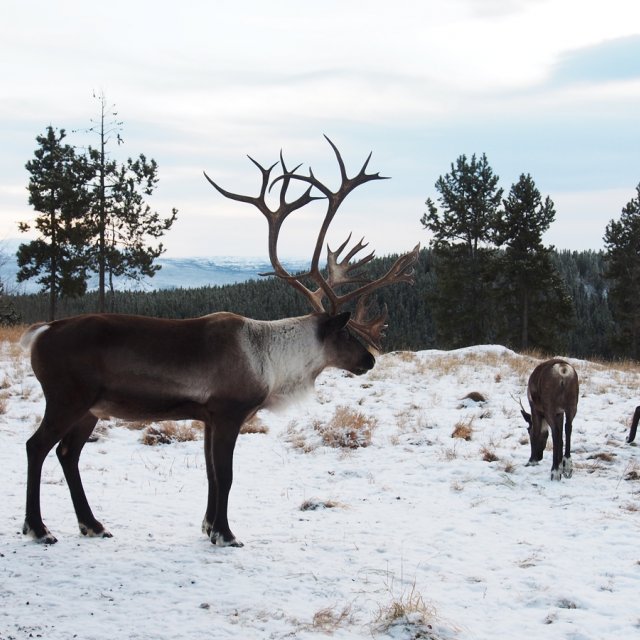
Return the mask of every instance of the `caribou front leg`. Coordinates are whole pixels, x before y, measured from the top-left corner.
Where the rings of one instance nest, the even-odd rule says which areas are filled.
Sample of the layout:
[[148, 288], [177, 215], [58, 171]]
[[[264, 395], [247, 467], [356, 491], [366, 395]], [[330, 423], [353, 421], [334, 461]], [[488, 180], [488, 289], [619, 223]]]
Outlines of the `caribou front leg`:
[[551, 472], [551, 480], [561, 480], [562, 474], [562, 470], [561, 468], [563, 464], [562, 456], [563, 450], [563, 414], [557, 414], [554, 418], [552, 426], [553, 454], [553, 460]]
[[209, 486], [207, 508], [202, 527], [204, 532], [216, 546], [225, 546], [242, 547], [243, 545], [230, 530], [227, 514], [228, 504], [228, 498], [233, 478], [233, 456], [236, 440], [243, 420], [225, 418], [215, 418], [213, 423], [205, 424], [205, 459]]

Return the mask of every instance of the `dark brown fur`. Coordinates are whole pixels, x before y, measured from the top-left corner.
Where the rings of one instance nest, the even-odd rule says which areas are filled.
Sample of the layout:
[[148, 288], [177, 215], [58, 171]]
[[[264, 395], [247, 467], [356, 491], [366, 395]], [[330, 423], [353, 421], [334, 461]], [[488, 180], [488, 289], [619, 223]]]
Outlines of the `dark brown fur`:
[[218, 313], [196, 319], [172, 320], [110, 314], [80, 316], [33, 327], [24, 335], [25, 346], [30, 346], [33, 369], [42, 386], [47, 406], [41, 425], [27, 443], [28, 470], [25, 532], [48, 544], [57, 541], [43, 524], [40, 508], [40, 485], [42, 464], [49, 451], [58, 443], [57, 454], [68, 484], [82, 534], [109, 537], [109, 533], [93, 515], [85, 495], [78, 467], [81, 451], [100, 417], [152, 420], [196, 419], [205, 423], [205, 456], [209, 493], [203, 528], [214, 544], [240, 546], [227, 524], [227, 503], [232, 480], [232, 461], [236, 438], [243, 423], [265, 404], [313, 384], [314, 378], [327, 366], [335, 366], [360, 374], [372, 368], [376, 360], [345, 328], [349, 313], [332, 316], [322, 313], [274, 322], [258, 322], [229, 313]]
[[[553, 444], [553, 459], [550, 478], [559, 480], [561, 476], [572, 477], [571, 446], [572, 423], [576, 414], [579, 392], [579, 383], [577, 374], [571, 365], [561, 359], [551, 359], [540, 364], [534, 369], [529, 379], [527, 393], [531, 410], [530, 414], [522, 409], [522, 414], [528, 424], [531, 449], [531, 454], [528, 465], [537, 465], [542, 459], [548, 436], [548, 429], [551, 429]], [[565, 433], [564, 452], [563, 458], [563, 416]]]
[[638, 425], [640, 421], [640, 406], [636, 407], [636, 408], [633, 416], [629, 434], [627, 438], [627, 443], [631, 443], [635, 440]]

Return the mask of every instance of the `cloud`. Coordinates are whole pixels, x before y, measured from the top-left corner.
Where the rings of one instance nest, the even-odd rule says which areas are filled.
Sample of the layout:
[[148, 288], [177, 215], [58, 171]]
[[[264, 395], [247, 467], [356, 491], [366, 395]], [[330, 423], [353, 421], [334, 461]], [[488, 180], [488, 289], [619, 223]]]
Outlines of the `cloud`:
[[562, 85], [577, 83], [597, 83], [640, 79], [640, 34], [606, 41], [596, 45], [582, 48], [564, 53], [559, 58], [552, 72], [551, 84]]

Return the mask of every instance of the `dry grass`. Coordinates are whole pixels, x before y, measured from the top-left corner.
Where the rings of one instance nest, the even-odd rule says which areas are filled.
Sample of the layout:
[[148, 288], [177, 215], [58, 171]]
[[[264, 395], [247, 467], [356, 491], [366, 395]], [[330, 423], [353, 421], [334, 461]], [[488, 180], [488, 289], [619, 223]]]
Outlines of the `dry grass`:
[[587, 459], [591, 459], [600, 460], [606, 462], [613, 462], [616, 457], [616, 453], [606, 452], [602, 452], [600, 453], [594, 454], [587, 457]]
[[302, 511], [314, 511], [324, 509], [340, 508], [345, 506], [337, 501], [333, 500], [321, 500], [312, 498], [306, 500], [301, 504], [300, 509]]
[[432, 624], [435, 620], [436, 613], [434, 607], [427, 604], [423, 597], [418, 591], [414, 582], [409, 590], [395, 597], [391, 590], [391, 600], [388, 604], [379, 607], [377, 615], [374, 621], [373, 630], [380, 633], [387, 633], [393, 628], [404, 627], [402, 637], [417, 639], [435, 640], [436, 636], [432, 631]]
[[165, 421], [159, 424], [147, 426], [142, 433], [140, 441], [146, 445], [153, 446], [161, 444], [170, 444], [174, 442], [184, 442], [198, 440], [202, 438], [202, 423], [195, 421], [189, 423], [185, 423], [172, 421]]
[[240, 434], [267, 434], [269, 430], [268, 426], [266, 425], [258, 415], [254, 415], [254, 416], [245, 422], [242, 426], [240, 430]]
[[486, 398], [481, 392], [473, 391], [466, 394], [463, 398], [463, 400], [469, 399], [473, 402], [478, 403], [482, 403], [486, 402]]
[[506, 461], [504, 464], [503, 468], [504, 472], [510, 474], [514, 472], [515, 470], [515, 464], [511, 461]]
[[467, 421], [461, 420], [455, 424], [451, 437], [454, 438], [462, 439], [469, 442], [472, 438], [473, 432], [473, 418], [469, 418]]
[[0, 342], [5, 341], [13, 343], [17, 343], [22, 335], [26, 329], [26, 325], [20, 325], [6, 326], [0, 325]]
[[327, 607], [320, 610], [314, 614], [311, 627], [315, 630], [323, 631], [324, 633], [331, 634], [339, 628], [345, 626], [352, 625], [354, 621], [350, 605], [347, 605], [341, 609], [334, 607]]
[[486, 445], [480, 449], [481, 456], [482, 454], [482, 459], [486, 462], [494, 462], [500, 460], [496, 453], [494, 448]]
[[329, 447], [354, 449], [361, 447], [366, 447], [371, 444], [373, 432], [378, 425], [375, 419], [346, 406], [337, 406], [332, 418], [327, 423], [315, 422], [313, 428], [320, 436], [324, 445]]
[[309, 443], [305, 434], [300, 429], [295, 421], [291, 421], [287, 426], [286, 433], [286, 441], [295, 449], [297, 449], [304, 453], [310, 453], [315, 447]]

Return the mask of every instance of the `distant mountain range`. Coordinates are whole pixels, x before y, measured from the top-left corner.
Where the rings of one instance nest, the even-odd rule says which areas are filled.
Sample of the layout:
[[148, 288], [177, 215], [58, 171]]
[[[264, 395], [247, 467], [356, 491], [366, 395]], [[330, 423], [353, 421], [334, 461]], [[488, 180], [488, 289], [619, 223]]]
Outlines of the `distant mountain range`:
[[[264, 258], [223, 256], [215, 257], [173, 258], [161, 257], [156, 262], [162, 267], [153, 278], [146, 278], [144, 282], [122, 279], [117, 280], [116, 288], [122, 290], [152, 290], [178, 288], [194, 288], [208, 286], [232, 284], [260, 278], [259, 274], [272, 271], [270, 263]], [[34, 280], [18, 284], [16, 280], [17, 267], [13, 259], [6, 259], [4, 264], [0, 264], [0, 278], [9, 292], [24, 293], [35, 293], [39, 288]], [[308, 268], [308, 262], [304, 260], [286, 260], [286, 267], [293, 272], [303, 271]], [[89, 289], [97, 289], [97, 275], [89, 280]]]

